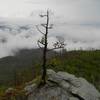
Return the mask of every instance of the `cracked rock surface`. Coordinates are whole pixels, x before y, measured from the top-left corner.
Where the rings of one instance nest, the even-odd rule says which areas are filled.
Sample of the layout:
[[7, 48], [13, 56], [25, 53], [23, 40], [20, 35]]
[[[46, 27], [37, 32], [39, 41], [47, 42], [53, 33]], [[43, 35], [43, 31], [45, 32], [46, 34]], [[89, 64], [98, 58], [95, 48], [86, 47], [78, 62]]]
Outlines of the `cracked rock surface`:
[[92, 84], [87, 81], [83, 78], [78, 78], [73, 75], [66, 72], [57, 72], [57, 73], [51, 69], [48, 69], [47, 72], [48, 78], [47, 82], [45, 86], [39, 89], [38, 90], [35, 86], [37, 85], [28, 86], [27, 89], [28, 93], [30, 93], [29, 97], [28, 95], [28, 100], [100, 100], [100, 94]]

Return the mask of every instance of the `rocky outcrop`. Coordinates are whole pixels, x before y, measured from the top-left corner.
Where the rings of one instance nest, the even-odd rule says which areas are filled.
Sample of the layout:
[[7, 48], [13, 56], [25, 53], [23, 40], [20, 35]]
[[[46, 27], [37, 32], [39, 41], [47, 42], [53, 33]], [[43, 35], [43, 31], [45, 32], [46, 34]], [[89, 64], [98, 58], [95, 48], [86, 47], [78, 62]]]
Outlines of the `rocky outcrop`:
[[25, 89], [29, 95], [28, 98], [28, 100], [100, 100], [100, 94], [92, 84], [91, 84], [83, 78], [78, 78], [71, 74], [64, 72], [57, 72], [57, 73], [54, 71], [50, 69], [47, 72], [48, 77], [47, 84], [43, 87], [38, 89], [35, 84], [31, 86], [27, 86]]

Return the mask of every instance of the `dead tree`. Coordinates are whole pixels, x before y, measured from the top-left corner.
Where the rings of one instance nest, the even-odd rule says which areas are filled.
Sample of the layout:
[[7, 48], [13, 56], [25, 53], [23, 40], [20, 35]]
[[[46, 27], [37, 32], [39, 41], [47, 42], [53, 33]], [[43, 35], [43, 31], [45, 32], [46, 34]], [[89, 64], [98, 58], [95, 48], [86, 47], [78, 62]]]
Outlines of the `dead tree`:
[[46, 17], [46, 23], [41, 24], [42, 28], [43, 26], [45, 30], [45, 32], [41, 31], [38, 25], [36, 25], [37, 30], [44, 36], [39, 40], [38, 39], [37, 43], [40, 49], [41, 48], [43, 51], [43, 56], [42, 69], [42, 83], [45, 84], [46, 82], [46, 72], [47, 74], [46, 68], [47, 56], [47, 52], [53, 50], [61, 48], [64, 48], [65, 44], [64, 43], [60, 41], [56, 41], [56, 44], [55, 42], [52, 49], [48, 49], [48, 33], [49, 29], [52, 29], [53, 28], [53, 24], [50, 24], [49, 21], [49, 16], [50, 18], [49, 13], [50, 13], [48, 9], [46, 14], [41, 14], [40, 17]]

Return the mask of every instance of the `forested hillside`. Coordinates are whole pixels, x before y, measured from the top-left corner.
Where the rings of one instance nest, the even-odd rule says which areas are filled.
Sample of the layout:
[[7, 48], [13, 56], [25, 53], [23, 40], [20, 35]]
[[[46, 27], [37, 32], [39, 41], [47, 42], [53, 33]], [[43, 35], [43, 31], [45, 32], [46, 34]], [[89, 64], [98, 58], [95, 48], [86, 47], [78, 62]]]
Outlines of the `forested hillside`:
[[49, 61], [49, 67], [55, 69], [55, 71], [59, 70], [68, 72], [74, 74], [79, 77], [83, 77], [87, 79], [88, 81], [92, 83], [100, 90], [100, 50], [96, 50], [94, 51], [73, 51], [67, 52], [59, 56], [57, 56]]
[[[48, 58], [47, 68], [51, 68], [55, 70], [56, 71], [60, 70], [61, 71], [65, 71], [74, 74], [79, 77], [83, 77], [87, 79], [88, 81], [92, 83], [100, 90], [100, 56], [100, 52], [99, 50], [91, 51], [82, 51], [78, 50], [80, 51], [71, 51], [67, 52], [67, 51], [61, 54], [62, 53], [49, 52], [48, 56], [49, 60]], [[35, 76], [40, 74], [41, 66], [41, 61], [42, 53], [40, 49], [33, 49], [31, 50], [21, 50], [21, 51], [16, 53], [15, 56], [6, 57], [1, 59], [0, 60], [0, 87], [8, 85], [15, 85], [15, 81], [17, 81], [18, 84], [23, 83], [23, 82], [32, 80]]]

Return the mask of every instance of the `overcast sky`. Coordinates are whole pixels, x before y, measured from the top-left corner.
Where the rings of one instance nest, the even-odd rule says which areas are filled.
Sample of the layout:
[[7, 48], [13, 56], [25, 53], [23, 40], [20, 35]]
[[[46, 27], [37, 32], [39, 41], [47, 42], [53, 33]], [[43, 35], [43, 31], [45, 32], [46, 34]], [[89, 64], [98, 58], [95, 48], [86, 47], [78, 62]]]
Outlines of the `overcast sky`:
[[[37, 39], [41, 37], [41, 33], [40, 35], [39, 32], [37, 32], [34, 26], [37, 24], [38, 24], [42, 21], [39, 20], [43, 20], [38, 17], [38, 14], [42, 13], [48, 9], [49, 8], [52, 12], [51, 17], [50, 15], [51, 21], [54, 25], [53, 31], [52, 29], [50, 32], [50, 39], [49, 37], [50, 45], [51, 47], [52, 42], [50, 42], [56, 39], [54, 37], [58, 35], [60, 36], [64, 36], [65, 39], [67, 43], [66, 49], [77, 49], [81, 47], [86, 49], [87, 48], [93, 48], [100, 49], [100, 0], [0, 0], [0, 57], [11, 55], [13, 51], [24, 48], [31, 48], [36, 47], [36, 43]], [[23, 26], [25, 26], [28, 28], [26, 29], [20, 29], [18, 28]]]

